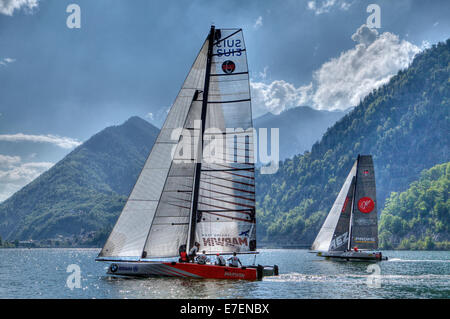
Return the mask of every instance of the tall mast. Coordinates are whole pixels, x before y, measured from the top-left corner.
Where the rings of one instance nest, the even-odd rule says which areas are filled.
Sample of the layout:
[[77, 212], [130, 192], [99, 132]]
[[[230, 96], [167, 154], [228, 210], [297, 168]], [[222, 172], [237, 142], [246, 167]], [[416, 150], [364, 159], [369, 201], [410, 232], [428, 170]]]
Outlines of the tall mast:
[[215, 27], [216, 26], [212, 25], [210, 30], [207, 57], [207, 61], [203, 94], [202, 106], [201, 115], [201, 128], [198, 148], [196, 160], [197, 160], [195, 172], [194, 189], [190, 223], [189, 232], [188, 245], [188, 249], [192, 248], [194, 244], [195, 240], [195, 231], [197, 220], [198, 212], [197, 214], [200, 182], [203, 150], [203, 143], [206, 120], [207, 106], [208, 102], [208, 98], [210, 79], [212, 56], [215, 32]]
[[357, 160], [357, 164], [355, 177], [355, 181], [353, 189], [352, 200], [351, 212], [350, 219], [349, 230], [348, 249], [349, 250], [351, 249], [352, 233], [353, 219], [353, 215], [355, 203], [356, 189], [358, 180], [358, 176], [359, 166], [360, 155], [358, 154]]

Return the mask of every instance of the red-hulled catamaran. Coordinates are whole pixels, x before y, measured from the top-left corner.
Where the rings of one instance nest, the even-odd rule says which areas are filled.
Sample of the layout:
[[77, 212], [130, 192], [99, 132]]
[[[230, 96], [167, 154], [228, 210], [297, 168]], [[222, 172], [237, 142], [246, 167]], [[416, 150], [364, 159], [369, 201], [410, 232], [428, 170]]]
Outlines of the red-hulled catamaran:
[[200, 244], [199, 252], [205, 250], [207, 254], [256, 253], [254, 154], [252, 114], [246, 51], [242, 29], [216, 29], [213, 25], [168, 115], [157, 139], [130, 195], [108, 239], [96, 260], [110, 263], [108, 274], [131, 276], [170, 276], [198, 278], [234, 279], [257, 280], [266, 275], [278, 275], [278, 267], [255, 265], [240, 267], [217, 266], [210, 264], [182, 263], [165, 258], [178, 257], [181, 251], [189, 251], [196, 242]]

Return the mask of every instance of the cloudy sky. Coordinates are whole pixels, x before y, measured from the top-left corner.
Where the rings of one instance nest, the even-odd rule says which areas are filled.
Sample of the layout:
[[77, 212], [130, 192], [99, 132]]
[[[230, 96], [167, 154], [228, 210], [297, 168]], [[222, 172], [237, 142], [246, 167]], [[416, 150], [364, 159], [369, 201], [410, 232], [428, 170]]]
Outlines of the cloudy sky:
[[[0, 202], [47, 169], [87, 138], [107, 126], [121, 123], [131, 116], [138, 115], [159, 126], [173, 101], [212, 23], [219, 27], [243, 27], [245, 36], [251, 75], [254, 115], [259, 116], [269, 111], [277, 114], [289, 108], [305, 104], [323, 110], [344, 109], [356, 105], [367, 93], [385, 82], [400, 69], [406, 67], [418, 52], [433, 43], [446, 40], [450, 34], [450, 1], [397, 0], [393, 1], [320, 0], [275, 0], [271, 1], [245, 0], [200, 1], [144, 0], [0, 0]], [[68, 4], [77, 3], [81, 10], [81, 29], [71, 29], [66, 26]], [[381, 8], [379, 28], [367, 27], [368, 7], [373, 2]]]

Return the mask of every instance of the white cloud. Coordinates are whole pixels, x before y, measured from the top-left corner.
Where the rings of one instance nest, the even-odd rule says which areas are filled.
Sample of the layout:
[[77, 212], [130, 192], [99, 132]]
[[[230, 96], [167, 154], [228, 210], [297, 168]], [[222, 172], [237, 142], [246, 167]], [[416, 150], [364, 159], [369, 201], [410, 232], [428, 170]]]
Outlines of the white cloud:
[[[421, 49], [408, 41], [400, 40], [398, 36], [388, 32], [378, 35], [377, 31], [362, 25], [351, 37], [357, 43], [354, 48], [341, 53], [339, 57], [327, 61], [317, 70], [313, 72], [313, 81], [308, 85], [297, 87], [290, 83], [280, 80], [268, 83], [251, 81], [254, 112], [254, 116], [258, 116], [266, 112], [277, 114], [289, 108], [304, 105], [309, 105], [317, 109], [344, 110], [356, 105], [368, 94], [373, 90], [388, 82], [399, 70], [408, 67], [414, 57]], [[422, 49], [427, 47], [427, 42], [422, 43]]]
[[28, 135], [20, 133], [16, 134], [0, 134], [0, 141], [15, 142], [31, 142], [46, 143], [50, 143], [62, 148], [66, 149], [70, 149], [80, 145], [81, 143], [80, 141], [67, 137], [63, 137], [52, 135]]
[[33, 180], [45, 171], [52, 167], [55, 163], [45, 162], [33, 162], [23, 163], [20, 156], [15, 156], [1, 155], [0, 153], [0, 202], [5, 200], [14, 193]]
[[354, 48], [344, 52], [340, 56], [325, 63], [313, 73], [314, 85], [313, 106], [319, 109], [346, 109], [357, 104], [362, 99], [373, 90], [388, 82], [390, 78], [400, 70], [408, 66], [416, 54], [420, 52], [420, 48], [405, 40], [400, 40], [398, 36], [386, 31], [380, 35], [363, 24], [351, 38], [358, 43]]
[[310, 85], [297, 88], [293, 85], [282, 80], [276, 80], [269, 84], [261, 82], [250, 82], [251, 87], [253, 104], [253, 115], [256, 117], [269, 112], [274, 114], [278, 114], [287, 109], [301, 105], [307, 102], [309, 93], [312, 86]]
[[259, 16], [256, 20], [253, 27], [256, 29], [259, 29], [263, 24], [262, 20], [262, 16]]
[[29, 13], [31, 12], [38, 7], [38, 4], [39, 0], [0, 0], [0, 14], [9, 15], [7, 16], [12, 16], [15, 10], [19, 11], [20, 10], [22, 9]]
[[312, 11], [317, 15], [330, 12], [334, 7], [336, 7], [342, 10], [347, 11], [350, 7], [353, 4], [344, 0], [311, 0], [313, 1], [308, 1], [307, 6], [308, 9]]
[[0, 66], [6, 66], [8, 64], [12, 63], [16, 61], [16, 59], [8, 58], [9, 57], [5, 58], [4, 58], [0, 60]]

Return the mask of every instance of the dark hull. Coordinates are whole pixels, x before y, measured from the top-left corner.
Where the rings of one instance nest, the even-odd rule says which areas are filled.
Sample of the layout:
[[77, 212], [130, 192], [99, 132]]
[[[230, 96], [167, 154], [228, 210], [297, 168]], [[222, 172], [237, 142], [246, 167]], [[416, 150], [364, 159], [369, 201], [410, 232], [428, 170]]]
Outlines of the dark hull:
[[322, 257], [329, 259], [333, 259], [345, 261], [357, 261], [376, 262], [386, 260], [389, 258], [383, 256], [381, 252], [376, 252], [356, 251], [358, 252], [352, 251], [348, 251], [346, 252], [320, 252], [316, 255]]

